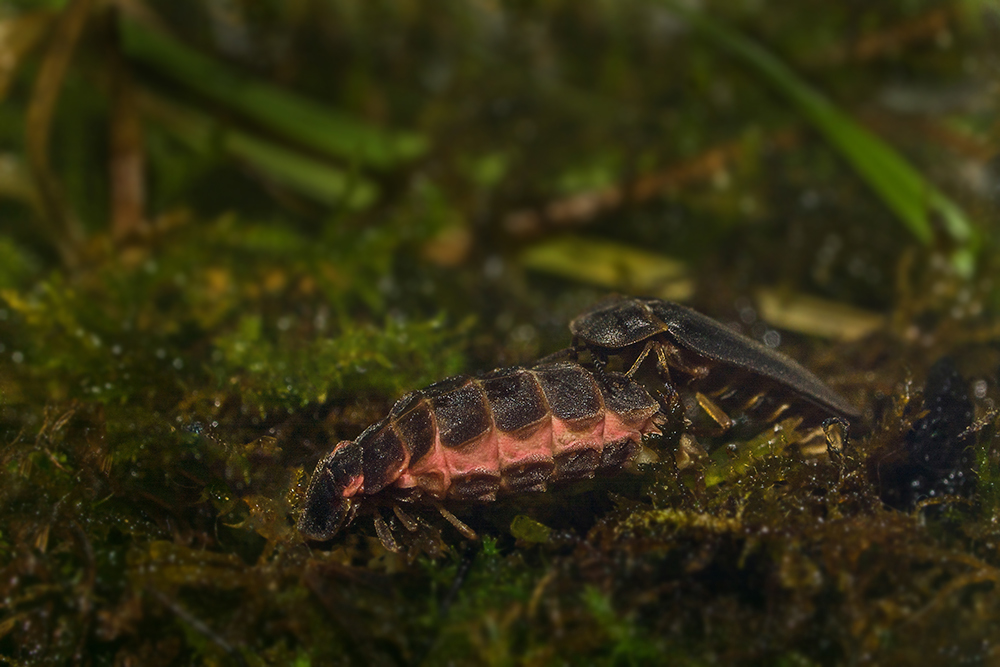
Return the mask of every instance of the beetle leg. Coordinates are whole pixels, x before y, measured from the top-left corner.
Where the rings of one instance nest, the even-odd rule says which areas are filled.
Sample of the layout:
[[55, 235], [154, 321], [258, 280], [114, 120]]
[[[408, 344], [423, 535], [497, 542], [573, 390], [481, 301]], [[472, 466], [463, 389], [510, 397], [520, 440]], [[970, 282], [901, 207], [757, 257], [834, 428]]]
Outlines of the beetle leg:
[[757, 407], [766, 396], [766, 392], [759, 392], [753, 396], [745, 402], [741, 409], [744, 411], [748, 411], [753, 409]]
[[418, 524], [414, 519], [404, 512], [398, 504], [393, 503], [393, 512], [404, 526], [409, 532], [416, 532], [420, 526]]
[[478, 536], [473, 529], [460, 520], [453, 514], [447, 510], [439, 503], [435, 503], [436, 508], [442, 516], [444, 518], [464, 536], [468, 539], [474, 541], [478, 540]]
[[831, 461], [837, 463], [829, 449], [830, 444], [826, 438], [826, 434], [822, 426], [818, 426], [806, 432], [797, 443], [799, 454], [804, 457], [818, 457], [825, 454], [831, 457]]
[[374, 523], [377, 535], [384, 548], [391, 552], [397, 553], [401, 550], [399, 545], [392, 534], [388, 525], [384, 520], [380, 512], [376, 509], [374, 517]]
[[[647, 341], [642, 350], [630, 368], [625, 374], [625, 377], [632, 378], [635, 374], [652, 349], [656, 346], [658, 358], [660, 355], [659, 347], [653, 339], [647, 340]], [[657, 367], [660, 368], [660, 364], [658, 360]], [[669, 373], [666, 379], [669, 382]]]
[[772, 413], [765, 418], [765, 422], [769, 423], [776, 422], [781, 415], [791, 407], [788, 403], [783, 403], [776, 408]]
[[693, 365], [685, 360], [683, 356], [683, 352], [680, 348], [662, 340], [653, 340], [657, 346], [657, 367], [661, 374], [667, 374], [667, 379], [669, 379], [668, 367], [673, 367], [686, 374], [690, 375], [696, 379], [704, 379], [709, 373], [709, 367], [702, 365]]
[[710, 398], [700, 392], [696, 392], [695, 397], [697, 401], [702, 408], [721, 428], [724, 433], [732, 427], [732, 420], [725, 411], [724, 411]]
[[[668, 352], [670, 352], [668, 345], [660, 341], [655, 341], [655, 345], [657, 360], [657, 370], [662, 380], [667, 383], [671, 383], [671, 378], [669, 368], [670, 365]], [[677, 349], [669, 346], [675, 354]]]

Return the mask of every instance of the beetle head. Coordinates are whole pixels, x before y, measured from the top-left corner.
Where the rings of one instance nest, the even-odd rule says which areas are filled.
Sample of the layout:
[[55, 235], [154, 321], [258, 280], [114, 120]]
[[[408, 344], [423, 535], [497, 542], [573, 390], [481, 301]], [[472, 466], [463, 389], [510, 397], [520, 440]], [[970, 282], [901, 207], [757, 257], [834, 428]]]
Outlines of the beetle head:
[[642, 300], [618, 297], [598, 304], [590, 310], [575, 318], [570, 324], [571, 333], [578, 339], [588, 345], [614, 349], [624, 347], [649, 338], [665, 330], [664, 325], [655, 318]]
[[298, 530], [311, 540], [323, 541], [331, 538], [351, 521], [357, 509], [358, 501], [351, 497], [359, 490], [363, 481], [361, 469], [361, 448], [354, 441], [343, 441], [336, 446], [333, 451], [318, 463], [309, 485], [303, 510], [298, 522]]

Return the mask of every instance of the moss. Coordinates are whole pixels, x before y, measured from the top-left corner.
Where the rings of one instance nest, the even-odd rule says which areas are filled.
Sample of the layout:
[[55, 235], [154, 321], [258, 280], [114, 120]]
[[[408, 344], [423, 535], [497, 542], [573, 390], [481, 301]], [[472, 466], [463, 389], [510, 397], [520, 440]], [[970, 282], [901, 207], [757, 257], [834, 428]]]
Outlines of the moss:
[[[972, 277], [956, 271], [946, 239], [918, 243], [794, 109], [778, 101], [744, 64], [694, 36], [660, 5], [599, 3], [430, 3], [236, 3], [224, 17], [187, 0], [147, 3], [182, 45], [225, 65], [227, 76], [345, 118], [372, 140], [404, 134], [428, 139], [425, 158], [375, 165], [302, 145], [266, 113], [198, 95], [180, 74], [168, 79], [116, 47], [119, 16], [101, 10], [88, 18], [64, 81], [36, 83], [59, 38], [1, 53], [12, 78], [0, 82], [0, 228], [0, 662], [15, 664], [535, 665], [580, 664], [785, 665], [991, 663], [1000, 651], [998, 386], [995, 196], [988, 189], [991, 118], [970, 81], [990, 68], [992, 38], [974, 3], [702, 4], [712, 17], [759, 40], [839, 107], [910, 159], [926, 179], [980, 220], [984, 250]], [[293, 527], [313, 465], [336, 444], [381, 419], [402, 394], [448, 376], [532, 361], [569, 343], [566, 323], [603, 295], [583, 282], [627, 291], [630, 259], [640, 256], [681, 276], [692, 305], [758, 339], [776, 340], [753, 297], [760, 289], [863, 307], [883, 328], [861, 341], [820, 340], [784, 329], [780, 347], [865, 410], [836, 448], [792, 414], [778, 424], [743, 424], [726, 436], [683, 439], [679, 422], [650, 445], [660, 456], [639, 472], [483, 505], [448, 505], [482, 537], [470, 543], [432, 507], [405, 507], [421, 529], [411, 533], [388, 504], [378, 509], [405, 551], [388, 553], [367, 514], [326, 544], [306, 544]], [[42, 35], [68, 15], [46, 3], [18, 2], [19, 17], [0, 16], [0, 33], [27, 15]], [[362, 211], [329, 195], [354, 179], [378, 195]], [[29, 126], [28, 109], [50, 97], [59, 101], [49, 127]], [[190, 123], [168, 122], [175, 106], [219, 129], [192, 138]], [[144, 183], [140, 212], [129, 219], [130, 184]], [[235, 135], [263, 149], [249, 155], [222, 141]], [[50, 148], [45, 175], [33, 150], [44, 136]], [[572, 251], [584, 236], [603, 264]]]

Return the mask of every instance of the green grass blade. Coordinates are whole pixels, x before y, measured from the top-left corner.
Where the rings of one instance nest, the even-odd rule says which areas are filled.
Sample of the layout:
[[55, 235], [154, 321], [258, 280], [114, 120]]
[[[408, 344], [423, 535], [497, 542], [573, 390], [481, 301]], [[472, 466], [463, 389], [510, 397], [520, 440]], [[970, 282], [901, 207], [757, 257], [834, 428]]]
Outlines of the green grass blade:
[[142, 110], [150, 117], [158, 121], [192, 150], [203, 153], [217, 150], [230, 157], [239, 160], [277, 182], [295, 191], [332, 206], [344, 206], [353, 210], [362, 210], [374, 202], [378, 194], [376, 186], [370, 181], [281, 146], [214, 122], [209, 117], [152, 95], [142, 95]]
[[935, 235], [930, 221], [932, 215], [939, 217], [945, 232], [956, 246], [955, 262], [970, 271], [972, 254], [978, 245], [975, 231], [962, 209], [930, 183], [888, 144], [855, 122], [820, 93], [806, 84], [786, 65], [756, 43], [702, 13], [687, 9], [672, 0], [661, 0], [685, 19], [693, 29], [753, 67], [792, 101], [849, 163], [886, 205], [921, 243], [930, 243]]
[[681, 301], [688, 299], [693, 291], [693, 284], [684, 263], [661, 255], [604, 240], [593, 240], [569, 236], [536, 243], [522, 251], [518, 261], [526, 268], [624, 293], [640, 294]]
[[419, 134], [384, 130], [271, 85], [255, 80], [195, 51], [160, 32], [133, 22], [122, 22], [123, 48], [129, 57], [146, 65], [219, 104], [236, 111], [271, 131], [312, 149], [363, 166], [387, 168], [417, 157], [427, 150], [427, 140]]

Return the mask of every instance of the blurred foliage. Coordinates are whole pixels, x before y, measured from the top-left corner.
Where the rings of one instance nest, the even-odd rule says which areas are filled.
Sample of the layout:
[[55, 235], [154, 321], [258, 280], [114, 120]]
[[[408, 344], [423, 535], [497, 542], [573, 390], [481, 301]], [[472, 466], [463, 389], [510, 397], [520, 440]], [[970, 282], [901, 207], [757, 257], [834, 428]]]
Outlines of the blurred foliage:
[[[697, 3], [636, 2], [173, 1], [10, 0], [0, 10], [0, 661], [6, 664], [649, 664], [994, 664], [1000, 655], [1000, 441], [997, 430], [1000, 306], [996, 88], [1000, 16], [993, 4], [975, 0]], [[305, 545], [293, 526], [313, 464], [340, 439], [355, 437], [405, 392], [453, 374], [529, 362], [567, 345], [569, 320], [610, 289], [685, 300], [754, 338], [776, 342], [866, 412], [838, 446], [816, 443], [795, 418], [694, 444], [675, 431], [650, 444], [661, 456], [641, 473], [479, 507], [453, 507], [483, 538], [469, 544], [430, 507], [411, 510], [423, 526], [402, 555], [384, 550], [367, 516], [325, 545]]]

